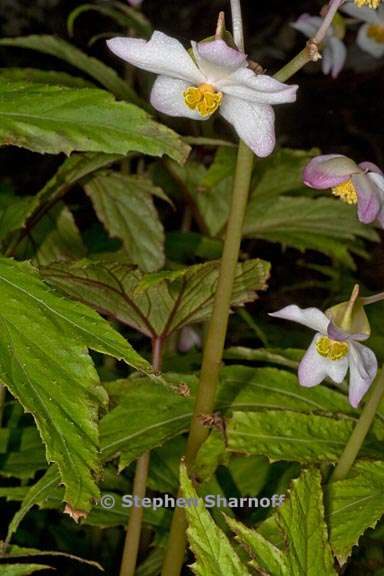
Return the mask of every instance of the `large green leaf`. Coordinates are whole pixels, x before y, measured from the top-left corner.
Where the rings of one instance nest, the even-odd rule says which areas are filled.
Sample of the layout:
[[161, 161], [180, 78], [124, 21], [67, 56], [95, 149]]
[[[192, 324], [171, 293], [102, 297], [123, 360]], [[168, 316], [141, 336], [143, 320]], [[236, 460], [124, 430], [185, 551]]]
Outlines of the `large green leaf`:
[[250, 201], [247, 210], [243, 232], [245, 237], [262, 239], [297, 248], [303, 251], [307, 249], [317, 250], [326, 254], [353, 268], [354, 266], [349, 250], [359, 247], [358, 240], [362, 238], [373, 241], [377, 240], [377, 233], [371, 228], [362, 224], [357, 220], [355, 207], [351, 206], [331, 198], [289, 197], [267, 198], [259, 199], [256, 194]]
[[182, 163], [186, 158], [189, 148], [176, 133], [151, 119], [147, 113], [132, 104], [116, 102], [111, 94], [99, 89], [77, 89], [60, 86], [49, 86], [18, 82], [11, 83], [0, 81], [0, 144], [20, 146], [36, 152], [56, 154], [62, 152], [69, 154], [74, 151], [104, 152], [111, 154], [126, 154], [132, 150], [155, 156], [167, 154]]
[[288, 574], [298, 576], [336, 576], [336, 572], [333, 566], [333, 560], [328, 540], [327, 529], [324, 519], [323, 492], [321, 486], [321, 476], [319, 470], [311, 469], [303, 472], [299, 479], [293, 481], [288, 498], [277, 512], [277, 521], [284, 535], [284, 539], [288, 544], [288, 550], [286, 554], [286, 560], [288, 567]]
[[331, 547], [341, 563], [345, 562], [352, 551], [352, 547], [358, 543], [359, 538], [367, 528], [375, 526], [384, 513], [384, 496], [383, 492], [384, 478], [384, 462], [361, 462], [355, 464], [350, 478], [328, 484], [326, 492], [326, 518], [329, 526]]
[[92, 200], [96, 213], [112, 237], [120, 238], [131, 261], [136, 264], [144, 271], [151, 272], [158, 270], [163, 267], [165, 259], [164, 254], [164, 230], [153, 202], [152, 195], [158, 192], [150, 180], [134, 176], [129, 176], [112, 172], [108, 172], [97, 175], [85, 184], [85, 190]]
[[91, 88], [95, 86], [92, 83], [87, 81], [80, 77], [74, 76], [63, 72], [42, 70], [33, 68], [0, 68], [0, 80], [11, 82], [29, 82], [37, 84], [47, 84], [60, 85], [75, 88]]
[[61, 59], [75, 67], [99, 82], [103, 86], [113, 93], [116, 97], [140, 104], [139, 99], [133, 90], [126, 82], [122, 80], [114, 70], [95, 58], [90, 57], [74, 46], [60, 38], [55, 36], [43, 35], [31, 35], [31, 36], [12, 38], [2, 38], [0, 41], [0, 46], [19, 47], [38, 51]]
[[[125, 467], [136, 458], [147, 450], [161, 445], [167, 440], [188, 429], [193, 410], [193, 396], [185, 397], [172, 388], [168, 388], [145, 378], [136, 379], [118, 381], [113, 385], [121, 390], [118, 406], [112, 410], [101, 420], [100, 427], [102, 457], [105, 461], [120, 454], [120, 470]], [[193, 377], [177, 376], [172, 377], [168, 375], [167, 379], [176, 387], [184, 382], [193, 387], [197, 384]]]
[[[47, 280], [70, 296], [86, 303], [121, 322], [129, 325], [150, 337], [154, 335], [167, 336], [185, 325], [206, 320], [211, 314], [218, 275], [218, 262], [211, 262], [193, 266], [172, 272], [167, 272], [146, 276], [128, 262], [126, 258], [111, 254], [103, 259], [91, 261], [84, 260], [72, 263], [56, 263], [40, 271]], [[232, 305], [238, 305], [254, 300], [257, 296], [255, 291], [265, 289], [270, 267], [267, 262], [260, 260], [250, 260], [238, 265], [232, 298]]]
[[[354, 420], [345, 418], [340, 419], [310, 414], [302, 414], [298, 412], [269, 410], [261, 413], [251, 412], [234, 412], [233, 417], [229, 421], [227, 428], [228, 447], [230, 451], [252, 454], [265, 455], [272, 460], [291, 460], [301, 462], [335, 462], [341, 454], [350, 436], [354, 426]], [[383, 430], [381, 426], [381, 433], [379, 438], [371, 431], [359, 455], [380, 458], [381, 451], [380, 442], [383, 438]]]
[[61, 298], [44, 284], [30, 265], [2, 258], [0, 262], [0, 299], [2, 303], [0, 314], [0, 376], [11, 392], [34, 418], [47, 449], [47, 460], [57, 462], [66, 490], [65, 498], [71, 510], [89, 510], [91, 497], [98, 497], [98, 490], [93, 476], [98, 470], [98, 433], [96, 424], [98, 404], [105, 399], [97, 374], [90, 357], [86, 352], [87, 347], [123, 360], [137, 369], [150, 370], [148, 363], [132, 349], [128, 342], [94, 311], [81, 304]]
[[46, 565], [38, 564], [0, 564], [0, 568], [2, 576], [29, 576], [29, 575], [39, 571], [44, 570], [50, 569], [50, 567]]
[[187, 533], [191, 548], [195, 555], [196, 559], [195, 563], [191, 567], [192, 571], [199, 576], [249, 576], [249, 572], [241, 562], [236, 552], [230, 543], [226, 535], [216, 525], [202, 501], [198, 496], [187, 474], [185, 467], [181, 466], [181, 486], [184, 498], [192, 504], [185, 507], [188, 524]]
[[291, 573], [288, 570], [287, 562], [283, 553], [276, 547], [262, 536], [255, 531], [248, 528], [243, 524], [229, 517], [225, 517], [227, 522], [232, 531], [236, 533], [238, 541], [243, 544], [247, 550], [254, 559], [251, 561], [251, 565], [257, 569], [264, 571], [271, 576], [290, 576]]

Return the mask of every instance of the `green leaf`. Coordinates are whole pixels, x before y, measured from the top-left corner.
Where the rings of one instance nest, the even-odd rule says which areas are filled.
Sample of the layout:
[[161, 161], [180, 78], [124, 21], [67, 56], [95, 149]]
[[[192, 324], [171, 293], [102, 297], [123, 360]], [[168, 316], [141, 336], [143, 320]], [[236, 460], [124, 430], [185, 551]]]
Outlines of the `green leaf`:
[[336, 576], [336, 572], [333, 566], [333, 560], [328, 540], [327, 530], [324, 518], [323, 495], [321, 485], [321, 476], [318, 470], [311, 469], [303, 472], [299, 479], [293, 481], [291, 490], [288, 498], [277, 512], [277, 520], [280, 527], [288, 544], [288, 550], [285, 556], [289, 575], [302, 576], [320, 576], [318, 575]]
[[156, 156], [167, 154], [179, 162], [185, 161], [190, 149], [173, 131], [153, 121], [144, 111], [133, 105], [123, 102], [116, 102], [112, 96], [103, 90], [95, 89], [75, 89], [57, 86], [33, 85], [19, 82], [9, 83], [0, 81], [0, 144], [5, 145], [12, 145], [24, 147], [36, 152], [56, 154], [62, 152], [69, 154], [74, 151], [104, 152], [111, 154], [127, 154], [130, 150]]
[[[144, 452], [161, 445], [169, 439], [188, 429], [193, 410], [193, 396], [185, 397], [176, 391], [156, 383], [146, 378], [117, 381], [116, 385], [121, 391], [118, 406], [109, 412], [101, 421], [100, 425], [101, 447], [101, 453], [104, 460], [108, 460], [120, 454], [120, 471]], [[176, 387], [184, 382], [194, 387], [196, 382], [195, 378], [177, 375], [173, 377], [167, 374], [167, 380]]]
[[17, 197], [11, 194], [10, 195], [2, 194], [1, 198], [0, 213], [0, 240], [3, 241], [13, 232], [21, 228], [25, 224], [26, 219], [33, 209], [35, 202], [35, 198], [30, 196], [22, 197]]
[[97, 411], [99, 403], [105, 400], [105, 394], [99, 384], [99, 379], [90, 357], [86, 352], [87, 347], [123, 360], [136, 369], [150, 371], [149, 364], [133, 350], [126, 340], [92, 310], [83, 305], [61, 298], [44, 284], [30, 265], [0, 258], [0, 299], [2, 303], [0, 314], [0, 378], [26, 410], [32, 413], [42, 438], [47, 448], [47, 460], [57, 462], [66, 490], [65, 498], [70, 509], [86, 511], [90, 508], [90, 499], [99, 495], [93, 475], [99, 470], [98, 451]]
[[55, 559], [59, 560], [63, 558], [69, 559], [82, 564], [90, 566], [99, 570], [103, 571], [103, 568], [97, 562], [84, 559], [80, 557], [76, 556], [72, 554], [54, 551], [40, 550], [32, 548], [26, 548], [14, 545], [10, 545], [7, 550], [7, 557], [14, 559], [40, 559], [45, 557], [52, 558], [52, 562]]
[[[20, 439], [13, 438], [19, 435], [20, 430], [12, 430], [11, 439], [10, 446], [12, 446], [4, 457], [0, 456], [0, 476], [9, 477], [14, 477], [22, 479], [28, 479], [33, 477], [37, 471], [45, 469], [47, 465], [44, 448], [37, 430], [33, 427], [27, 427], [22, 430]], [[3, 452], [1, 444], [1, 433], [3, 429], [0, 429], [0, 452]], [[8, 435], [11, 431], [7, 430]]]
[[248, 552], [254, 559], [249, 563], [255, 568], [265, 572], [271, 576], [290, 576], [290, 574], [284, 554], [277, 548], [262, 536], [255, 531], [248, 528], [243, 524], [227, 516], [225, 516], [227, 522], [232, 531], [236, 533], [238, 541], [246, 548]]
[[43, 70], [31, 68], [0, 68], [0, 81], [15, 82], [29, 82], [37, 84], [54, 85], [59, 85], [74, 88], [89, 88], [96, 87], [91, 82], [87, 81], [80, 77], [73, 76], [64, 72]]
[[118, 76], [114, 70], [95, 58], [90, 57], [74, 46], [60, 38], [55, 36], [43, 35], [33, 35], [29, 36], [12, 38], [2, 38], [0, 41], [0, 46], [17, 47], [33, 50], [56, 57], [68, 63], [94, 79], [111, 92], [118, 98], [140, 104], [140, 101], [136, 94], [128, 84]]
[[257, 159], [255, 163], [255, 173], [256, 185], [252, 193], [255, 202], [260, 202], [262, 197], [269, 198], [302, 189], [307, 190], [304, 185], [303, 178], [303, 169], [315, 155], [321, 152], [317, 149], [313, 149], [309, 151], [305, 151], [286, 148], [282, 148], [275, 151], [271, 156], [266, 159]]
[[354, 268], [354, 264], [349, 252], [357, 246], [360, 238], [377, 242], [377, 233], [371, 228], [362, 224], [357, 220], [355, 207], [330, 198], [290, 197], [267, 198], [261, 201], [256, 194], [250, 201], [247, 210], [243, 231], [244, 236], [248, 238], [256, 238], [276, 242], [296, 248], [302, 251], [309, 249], [316, 250], [336, 259], [347, 266]]
[[46, 565], [38, 564], [0, 564], [0, 567], [2, 576], [27, 576], [36, 572], [43, 570], [54, 569]]
[[[233, 417], [229, 421], [227, 428], [228, 448], [231, 451], [249, 454], [266, 455], [270, 460], [290, 460], [300, 462], [335, 462], [341, 454], [349, 438], [354, 427], [354, 420], [344, 418], [339, 420], [323, 416], [303, 414], [297, 412], [269, 410], [261, 413], [249, 412], [234, 412]], [[379, 439], [371, 431], [359, 455], [380, 458], [381, 451]]]
[[[210, 317], [218, 278], [218, 262], [210, 262], [170, 272], [165, 271], [155, 275], [144, 275], [127, 261], [126, 257], [114, 254], [92, 261], [82, 261], [71, 263], [58, 263], [42, 269], [41, 273], [47, 280], [70, 296], [79, 299], [100, 311], [138, 330], [149, 337], [156, 335], [165, 337], [187, 324], [204, 321]], [[255, 300], [257, 296], [255, 291], [265, 289], [270, 267], [267, 262], [255, 259], [238, 265], [232, 298], [232, 306]]]
[[[191, 548], [196, 557], [196, 561], [191, 567], [192, 571], [199, 576], [249, 576], [249, 572], [241, 562], [237, 554], [231, 545], [226, 535], [217, 526], [202, 502], [199, 498], [187, 474], [185, 467], [181, 467], [180, 481], [184, 498], [190, 501], [191, 505], [185, 507], [185, 511], [188, 523], [187, 533]], [[196, 500], [197, 507], [192, 501]]]
[[133, 29], [141, 36], [146, 37], [150, 36], [152, 29], [151, 25], [142, 13], [134, 9], [116, 2], [111, 5], [105, 5], [83, 4], [74, 9], [70, 14], [68, 18], [67, 25], [68, 32], [70, 36], [73, 36], [74, 30], [74, 23], [81, 14], [91, 11], [95, 11], [114, 20], [126, 30]]
[[152, 272], [158, 270], [163, 267], [165, 261], [164, 252], [164, 231], [151, 195], [156, 193], [156, 188], [149, 179], [109, 172], [97, 175], [87, 182], [84, 188], [86, 192], [91, 199], [98, 217], [102, 222], [112, 237], [120, 238], [131, 261], [139, 266], [143, 271]]
[[326, 488], [326, 518], [329, 526], [331, 546], [340, 563], [344, 564], [351, 553], [353, 546], [357, 544], [360, 536], [370, 527], [374, 528], [384, 513], [384, 496], [383, 492], [384, 474], [384, 462], [361, 462], [356, 463], [349, 478], [331, 483]]

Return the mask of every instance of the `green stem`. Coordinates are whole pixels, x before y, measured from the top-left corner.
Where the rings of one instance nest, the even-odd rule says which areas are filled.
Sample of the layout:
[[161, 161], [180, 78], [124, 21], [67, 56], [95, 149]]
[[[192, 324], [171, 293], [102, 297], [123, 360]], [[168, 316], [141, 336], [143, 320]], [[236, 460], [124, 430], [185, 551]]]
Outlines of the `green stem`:
[[[219, 373], [223, 355], [234, 278], [239, 255], [244, 217], [247, 204], [253, 164], [253, 152], [240, 140], [232, 198], [232, 204], [226, 234], [212, 316], [209, 323], [208, 334], [204, 349], [200, 380], [187, 444], [186, 459], [187, 468], [190, 472], [195, 457], [199, 449], [208, 436], [210, 430], [201, 423], [201, 416], [213, 413]], [[173, 517], [161, 576], [179, 576], [183, 565], [186, 542], [186, 519], [182, 508], [176, 508]], [[310, 47], [308, 46], [273, 77], [282, 82], [287, 80], [312, 59]], [[231, 0], [234, 41], [241, 51], [244, 47], [240, 0]], [[317, 34], [318, 41], [325, 36], [326, 30], [323, 25], [321, 35]]]
[[[131, 510], [127, 528], [120, 570], [120, 576], [134, 576], [136, 570], [136, 566], [140, 542], [143, 516], [143, 508], [140, 506], [134, 506]], [[146, 452], [137, 460], [132, 494], [141, 500], [145, 497], [147, 480], [150, 460], [150, 452]], [[153, 338], [152, 345], [152, 365], [155, 371], [160, 371], [161, 367], [163, 340], [159, 337]]]
[[0, 383], [0, 427], [2, 426], [4, 410], [5, 406], [6, 390], [6, 389], [4, 385]]
[[359, 419], [343, 452], [331, 476], [330, 481], [335, 481], [344, 479], [348, 474], [359, 452], [373, 421], [378, 407], [384, 395], [384, 365], [380, 374], [376, 379], [372, 386], [372, 391], [370, 396], [363, 409]]

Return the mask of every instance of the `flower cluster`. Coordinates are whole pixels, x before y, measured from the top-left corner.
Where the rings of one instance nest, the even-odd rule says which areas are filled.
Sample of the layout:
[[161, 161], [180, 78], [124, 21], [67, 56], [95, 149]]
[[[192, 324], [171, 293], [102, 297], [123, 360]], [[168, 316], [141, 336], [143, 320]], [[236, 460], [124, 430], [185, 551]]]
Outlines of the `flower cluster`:
[[296, 101], [296, 93], [298, 86], [284, 84], [264, 74], [257, 74], [249, 68], [246, 54], [229, 46], [221, 39], [197, 43], [192, 41], [192, 55], [175, 39], [156, 30], [148, 42], [140, 39], [120, 37], [109, 40], [108, 45], [111, 51], [126, 61], [142, 69], [158, 75], [152, 89], [150, 100], [155, 109], [167, 115], [183, 117], [203, 121], [208, 119], [217, 111], [233, 126], [240, 137], [258, 156], [265, 157], [273, 151], [275, 145], [274, 114], [272, 105], [292, 102]]

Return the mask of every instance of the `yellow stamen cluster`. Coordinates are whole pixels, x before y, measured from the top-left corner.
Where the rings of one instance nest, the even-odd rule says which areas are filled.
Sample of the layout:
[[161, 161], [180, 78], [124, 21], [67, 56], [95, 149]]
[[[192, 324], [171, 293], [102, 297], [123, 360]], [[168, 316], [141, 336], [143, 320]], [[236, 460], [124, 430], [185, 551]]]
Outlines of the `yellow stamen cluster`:
[[374, 9], [378, 8], [381, 3], [381, 0], [355, 0], [355, 4], [359, 7], [367, 6], [370, 8]]
[[350, 178], [349, 180], [332, 188], [332, 192], [335, 196], [339, 197], [348, 204], [357, 204], [358, 198], [356, 190]]
[[223, 96], [221, 92], [217, 92], [213, 86], [209, 84], [203, 84], [197, 87], [190, 87], [184, 91], [183, 95], [185, 104], [192, 110], [197, 110], [202, 117], [207, 117], [213, 114], [220, 106]]
[[330, 360], [335, 361], [339, 360], [343, 358], [347, 355], [349, 347], [348, 348], [348, 343], [339, 341], [333, 340], [323, 335], [316, 343], [316, 349], [319, 354], [324, 357]]
[[378, 25], [372, 25], [368, 27], [367, 32], [368, 37], [372, 39], [376, 42], [382, 44], [384, 43], [384, 26]]

